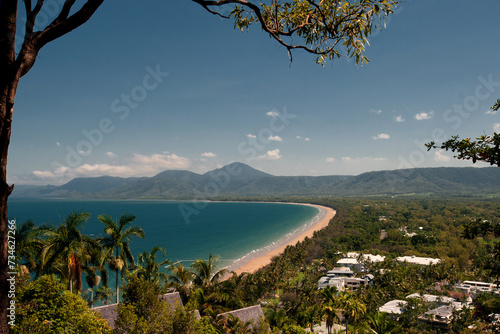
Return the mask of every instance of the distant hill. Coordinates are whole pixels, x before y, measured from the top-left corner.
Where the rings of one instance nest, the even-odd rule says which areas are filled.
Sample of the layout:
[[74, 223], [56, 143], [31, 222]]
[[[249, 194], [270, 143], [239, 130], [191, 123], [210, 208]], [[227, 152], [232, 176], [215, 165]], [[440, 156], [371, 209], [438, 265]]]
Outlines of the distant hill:
[[339, 197], [354, 196], [401, 195], [454, 195], [458, 196], [500, 194], [500, 168], [495, 167], [479, 168], [421, 168], [371, 172], [365, 173], [355, 176], [334, 175], [330, 176], [275, 176], [255, 169], [245, 164], [237, 162], [203, 174], [199, 174], [184, 170], [167, 170], [152, 177], [134, 178], [123, 178], [106, 176], [93, 178], [77, 178], [61, 186], [22, 186], [16, 187], [11, 197], [50, 198], [164, 198], [168, 199], [213, 197], [218, 196], [310, 196], [334, 196]]

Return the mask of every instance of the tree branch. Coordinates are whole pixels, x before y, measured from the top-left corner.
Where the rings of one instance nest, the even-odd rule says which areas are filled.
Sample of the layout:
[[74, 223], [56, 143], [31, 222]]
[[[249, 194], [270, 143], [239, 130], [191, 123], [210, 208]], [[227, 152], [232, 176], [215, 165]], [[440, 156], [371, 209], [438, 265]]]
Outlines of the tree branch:
[[30, 25], [25, 26], [30, 33], [25, 35], [25, 39], [17, 60], [19, 68], [21, 72], [21, 76], [25, 75], [33, 66], [40, 49], [48, 43], [70, 32], [76, 28], [87, 22], [90, 18], [105, 0], [89, 0], [76, 12], [69, 17], [70, 10], [77, 0], [66, 0], [61, 11], [55, 20], [42, 31], [33, 32], [34, 25], [37, 15], [40, 11], [44, 2], [43, 0], [38, 0], [37, 4], [33, 10], [29, 10], [30, 1], [25, 2], [28, 18], [29, 16]]

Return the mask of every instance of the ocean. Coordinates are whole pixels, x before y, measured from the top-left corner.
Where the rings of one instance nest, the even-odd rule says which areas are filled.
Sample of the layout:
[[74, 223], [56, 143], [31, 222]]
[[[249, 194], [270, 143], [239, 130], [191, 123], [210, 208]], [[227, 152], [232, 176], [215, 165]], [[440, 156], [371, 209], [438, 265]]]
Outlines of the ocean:
[[[102, 214], [110, 214], [115, 221], [124, 213], [136, 215], [136, 221], [131, 225], [139, 225], [145, 232], [145, 239], [135, 238], [130, 243], [132, 253], [136, 259], [138, 253], [151, 250], [153, 246], [160, 245], [166, 250], [167, 258], [173, 262], [181, 261], [187, 267], [196, 259], [208, 259], [209, 254], [220, 256], [219, 267], [234, 269], [250, 260], [284, 244], [313, 224], [317, 222], [321, 215], [320, 210], [314, 207], [294, 204], [242, 202], [201, 202], [197, 203], [153, 200], [23, 200], [11, 199], [8, 204], [8, 212], [9, 220], [16, 219], [18, 226], [31, 218], [37, 226], [46, 223], [59, 225], [66, 215], [73, 211], [87, 211], [92, 215], [84, 228], [84, 233], [96, 237], [104, 236], [104, 226], [96, 217]], [[158, 253], [158, 260], [162, 260], [161, 254]]]

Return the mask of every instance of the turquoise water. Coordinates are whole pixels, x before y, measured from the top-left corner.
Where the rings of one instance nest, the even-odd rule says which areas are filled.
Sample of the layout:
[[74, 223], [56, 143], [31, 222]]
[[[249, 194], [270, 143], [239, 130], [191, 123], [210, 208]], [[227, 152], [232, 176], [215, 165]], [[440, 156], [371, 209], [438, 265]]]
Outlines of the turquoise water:
[[131, 243], [131, 249], [134, 256], [143, 251], [150, 251], [153, 246], [159, 245], [166, 249], [168, 259], [174, 261], [183, 261], [184, 266], [189, 266], [194, 259], [207, 259], [210, 254], [221, 256], [220, 266], [233, 269], [249, 260], [285, 243], [318, 219], [320, 212], [317, 208], [301, 205], [270, 203], [210, 202], [195, 204], [188, 202], [154, 201], [62, 200], [10, 200], [8, 204], [9, 219], [17, 219], [18, 226], [28, 219], [33, 219], [36, 226], [46, 223], [58, 225], [66, 215], [72, 211], [87, 211], [92, 214], [83, 231], [96, 237], [104, 236], [103, 224], [96, 219], [99, 214], [109, 214], [117, 221], [122, 213], [134, 214], [137, 219], [133, 224], [141, 226], [145, 232], [145, 239], [134, 238]]

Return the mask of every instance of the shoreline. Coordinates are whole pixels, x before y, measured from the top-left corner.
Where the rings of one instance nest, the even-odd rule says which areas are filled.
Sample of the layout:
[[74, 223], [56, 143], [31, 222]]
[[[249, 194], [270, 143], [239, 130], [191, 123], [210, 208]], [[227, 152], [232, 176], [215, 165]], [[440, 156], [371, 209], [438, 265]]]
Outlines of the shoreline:
[[317, 218], [317, 222], [309, 226], [303, 231], [299, 235], [295, 236], [290, 240], [284, 244], [276, 248], [270, 250], [263, 254], [249, 260], [247, 262], [237, 266], [237, 268], [232, 270], [238, 275], [244, 272], [253, 273], [270, 263], [272, 258], [281, 254], [287, 246], [293, 246], [302, 241], [307, 237], [311, 238], [315, 232], [325, 228], [329, 223], [331, 219], [335, 216], [336, 212], [334, 209], [327, 207], [313, 204], [301, 203], [289, 203], [282, 203], [284, 204], [290, 204], [311, 206], [320, 210], [319, 214], [314, 218]]

